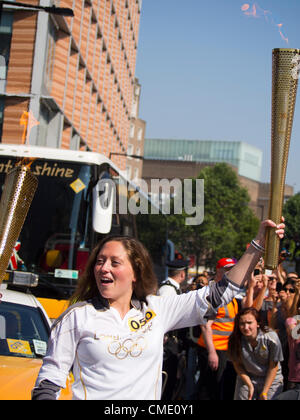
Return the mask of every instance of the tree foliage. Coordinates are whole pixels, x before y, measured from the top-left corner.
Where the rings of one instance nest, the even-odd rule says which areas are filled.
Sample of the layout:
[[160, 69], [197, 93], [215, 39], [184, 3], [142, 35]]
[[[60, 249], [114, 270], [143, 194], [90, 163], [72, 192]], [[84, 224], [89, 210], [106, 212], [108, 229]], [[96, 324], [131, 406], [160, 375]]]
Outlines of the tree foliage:
[[286, 227], [285, 232], [285, 238], [283, 242], [284, 246], [289, 249], [290, 253], [295, 257], [296, 252], [300, 246], [300, 193], [298, 193], [291, 197], [285, 204], [283, 208], [283, 214], [285, 218], [285, 223]]
[[[205, 259], [205, 261], [197, 261], [209, 267], [214, 268], [218, 259], [225, 257], [231, 257], [240, 258], [246, 248], [246, 246], [256, 234], [259, 226], [259, 221], [252, 211], [248, 206], [250, 199], [247, 190], [240, 185], [237, 175], [231, 167], [224, 163], [220, 163], [213, 166], [207, 166], [198, 174], [198, 179], [204, 179], [204, 220], [202, 224], [195, 226], [186, 226], [185, 223], [186, 214], [169, 216], [169, 238], [174, 241], [176, 247], [189, 254], [196, 254], [198, 259]], [[193, 195], [197, 192], [193, 190]]]
[[300, 193], [298, 193], [291, 197], [285, 204], [283, 210], [283, 214], [285, 218], [286, 229], [285, 230], [285, 236], [287, 240], [300, 240]]

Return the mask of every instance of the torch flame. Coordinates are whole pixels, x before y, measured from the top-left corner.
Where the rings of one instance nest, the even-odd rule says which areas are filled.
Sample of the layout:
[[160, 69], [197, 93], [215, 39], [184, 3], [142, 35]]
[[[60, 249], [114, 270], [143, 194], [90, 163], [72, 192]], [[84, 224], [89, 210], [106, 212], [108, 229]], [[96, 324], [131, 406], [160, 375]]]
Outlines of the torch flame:
[[[34, 127], [40, 124], [35, 118], [32, 112], [28, 111], [30, 112], [24, 111], [20, 119], [20, 125], [24, 125], [23, 133], [22, 138], [22, 144], [29, 144], [29, 136], [32, 129]], [[31, 158], [27, 157], [20, 160], [16, 165], [19, 166], [23, 165], [29, 168], [33, 162], [36, 158]]]
[[29, 136], [31, 131], [33, 127], [38, 125], [40, 124], [39, 121], [36, 120], [32, 112], [30, 110], [29, 112], [25, 111], [24, 111], [20, 119], [20, 125], [24, 125], [23, 133], [22, 138], [22, 144], [29, 143]]
[[247, 4], [242, 5], [241, 9], [244, 13], [247, 16], [251, 16], [256, 18], [260, 18], [259, 17], [257, 13], [257, 9], [256, 4], [253, 4], [252, 8], [250, 11], [250, 5], [246, 3]]
[[280, 35], [284, 41], [288, 44], [289, 41], [287, 37], [284, 36], [281, 30], [281, 27], [284, 25], [281, 23], [276, 26], [278, 26]]
[[242, 4], [241, 10], [244, 11], [245, 11], [249, 10], [250, 6], [249, 4], [244, 4], [243, 6]]
[[289, 41], [287, 37], [283, 35], [282, 28], [283, 24], [282, 23], [276, 24], [272, 16], [272, 12], [269, 11], [261, 8], [257, 3], [253, 3], [252, 7], [250, 7], [250, 4], [246, 3], [241, 6], [241, 9], [244, 14], [245, 15], [249, 17], [258, 18], [264, 17], [267, 22], [269, 22], [269, 17], [270, 19], [270, 23], [278, 28], [281, 38], [288, 44]]

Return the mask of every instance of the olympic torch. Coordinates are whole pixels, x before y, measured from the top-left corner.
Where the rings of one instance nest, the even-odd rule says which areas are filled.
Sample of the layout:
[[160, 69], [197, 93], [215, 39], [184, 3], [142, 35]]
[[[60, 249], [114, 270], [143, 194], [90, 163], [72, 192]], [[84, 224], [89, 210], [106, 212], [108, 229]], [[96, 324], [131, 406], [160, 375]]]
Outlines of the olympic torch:
[[2, 281], [15, 245], [18, 239], [26, 217], [37, 187], [38, 182], [36, 177], [31, 173], [29, 165], [19, 164], [8, 173], [6, 177], [0, 203], [0, 285]]
[[[0, 285], [1, 285], [16, 243], [19, 237], [29, 209], [38, 185], [38, 181], [31, 171], [30, 167], [35, 158], [25, 158], [16, 164], [16, 165], [6, 176], [1, 197], [0, 206]], [[40, 123], [34, 117], [31, 112], [24, 111], [20, 119], [20, 125], [24, 125], [22, 143], [28, 140], [31, 129]]]
[[[272, 57], [272, 117], [271, 140], [271, 173], [270, 190], [269, 213], [269, 218], [277, 224], [281, 222], [285, 183], [286, 173], [290, 144], [294, 114], [299, 76], [297, 71], [300, 54], [300, 49], [274, 49]], [[266, 238], [265, 268], [271, 270], [275, 269], [278, 264], [279, 251], [280, 241], [273, 228], [268, 228]]]

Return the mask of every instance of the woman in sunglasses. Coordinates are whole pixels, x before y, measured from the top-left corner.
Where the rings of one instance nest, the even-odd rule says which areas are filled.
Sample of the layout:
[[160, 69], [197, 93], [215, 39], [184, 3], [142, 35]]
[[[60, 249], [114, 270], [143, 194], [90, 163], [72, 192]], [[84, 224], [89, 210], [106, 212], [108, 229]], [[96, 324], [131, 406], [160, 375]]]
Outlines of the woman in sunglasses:
[[289, 315], [286, 321], [286, 326], [288, 339], [289, 351], [289, 362], [288, 364], [289, 370], [287, 387], [287, 391], [281, 394], [277, 399], [280, 400], [300, 400], [300, 279], [295, 279], [294, 285], [286, 285], [285, 289], [285, 293], [293, 295], [293, 299]]
[[289, 352], [288, 337], [286, 327], [286, 321], [290, 314], [294, 298], [295, 290], [295, 279], [288, 279], [284, 284], [282, 290], [278, 294], [278, 298], [274, 294], [273, 307], [270, 312], [271, 317], [269, 326], [277, 331], [282, 347], [284, 358], [282, 365], [282, 370], [284, 378], [284, 389], [288, 388], [287, 387], [288, 375], [289, 371], [288, 368]]

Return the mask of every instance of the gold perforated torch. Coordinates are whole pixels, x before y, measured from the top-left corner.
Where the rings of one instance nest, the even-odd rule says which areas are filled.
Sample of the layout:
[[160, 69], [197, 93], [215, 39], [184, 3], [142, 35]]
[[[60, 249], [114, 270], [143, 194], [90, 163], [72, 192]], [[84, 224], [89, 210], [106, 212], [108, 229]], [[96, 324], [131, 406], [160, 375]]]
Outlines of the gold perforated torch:
[[38, 184], [38, 179], [31, 173], [30, 166], [33, 160], [23, 160], [14, 167], [6, 176], [1, 197], [0, 206], [0, 285], [2, 282], [6, 271], [15, 245], [18, 239], [33, 198]]
[[[281, 222], [284, 194], [286, 173], [290, 144], [299, 76], [300, 49], [273, 49], [272, 64], [272, 116], [271, 139], [271, 173], [270, 190], [269, 213], [268, 217], [277, 224]], [[278, 263], [280, 241], [273, 228], [268, 228], [266, 238], [265, 269], [272, 270], [277, 267]]]

